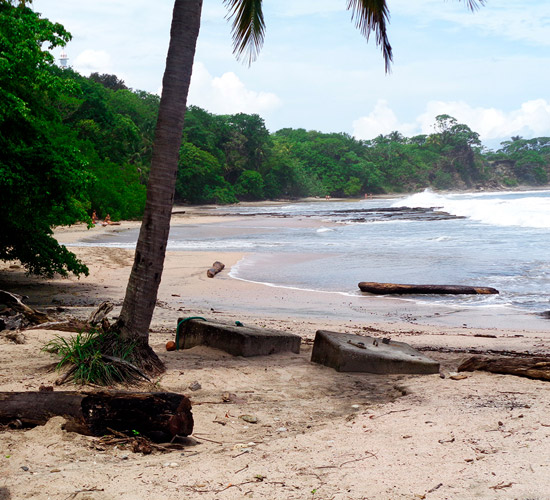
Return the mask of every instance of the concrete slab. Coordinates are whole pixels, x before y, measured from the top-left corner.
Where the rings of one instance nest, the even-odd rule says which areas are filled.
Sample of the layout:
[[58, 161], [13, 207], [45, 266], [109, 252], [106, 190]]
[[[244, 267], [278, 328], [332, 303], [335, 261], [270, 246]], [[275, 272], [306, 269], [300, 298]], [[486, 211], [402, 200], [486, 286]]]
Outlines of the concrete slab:
[[[246, 357], [268, 355], [283, 352], [290, 352], [299, 353], [300, 349], [301, 337], [294, 334], [256, 327], [240, 326], [234, 324], [209, 320], [191, 319], [180, 325], [179, 348], [186, 349], [199, 345], [204, 345], [220, 349], [233, 355]], [[185, 318], [178, 318], [179, 323]]]
[[316, 334], [312, 354], [311, 361], [331, 367], [338, 371], [345, 372], [366, 372], [380, 374], [433, 374], [439, 372], [439, 363], [429, 358], [405, 343], [371, 337], [319, 330]]

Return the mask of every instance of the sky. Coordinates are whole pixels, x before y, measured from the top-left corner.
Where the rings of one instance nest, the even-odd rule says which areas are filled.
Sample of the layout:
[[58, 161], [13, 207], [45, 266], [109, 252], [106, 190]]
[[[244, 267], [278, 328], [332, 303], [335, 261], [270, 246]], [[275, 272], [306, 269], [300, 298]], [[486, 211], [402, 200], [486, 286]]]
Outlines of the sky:
[[[550, 2], [542, 0], [487, 0], [486, 4], [473, 14], [462, 0], [387, 0], [391, 15], [388, 33], [394, 56], [391, 72], [386, 74], [382, 54], [373, 37], [367, 42], [356, 28], [347, 9], [348, 0], [267, 0], [263, 1], [266, 26], [265, 42], [257, 60], [250, 65], [237, 60], [232, 52], [231, 28], [223, 0], [204, 0], [201, 26], [188, 102], [217, 114], [258, 113], [272, 132], [287, 127], [328, 132], [345, 132], [359, 139], [368, 139], [397, 130], [407, 137], [432, 133], [436, 115], [449, 114], [478, 133], [486, 147], [497, 150], [501, 142], [517, 135], [527, 138], [550, 136]], [[173, 2], [169, 0], [34, 0], [32, 7], [44, 17], [64, 25], [74, 36], [65, 49], [71, 66], [84, 76], [94, 72], [115, 74], [131, 88], [160, 94], [168, 42]], [[62, 49], [54, 49], [54, 54], [58, 59]]]

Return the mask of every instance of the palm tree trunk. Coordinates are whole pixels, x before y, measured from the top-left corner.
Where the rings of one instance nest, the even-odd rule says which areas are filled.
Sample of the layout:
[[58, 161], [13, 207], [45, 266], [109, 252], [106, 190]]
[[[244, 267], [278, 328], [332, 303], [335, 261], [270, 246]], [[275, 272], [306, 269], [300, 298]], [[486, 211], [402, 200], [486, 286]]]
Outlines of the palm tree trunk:
[[154, 352], [148, 345], [150, 324], [155, 306], [163, 269], [166, 249], [170, 227], [170, 223], [186, 105], [200, 23], [202, 0], [175, 0], [168, 53], [163, 81], [163, 87], [155, 135], [145, 211], [136, 249], [134, 262], [128, 284], [121, 312], [115, 328], [119, 330], [123, 339], [136, 342], [135, 361], [151, 373], [163, 371], [163, 365]]

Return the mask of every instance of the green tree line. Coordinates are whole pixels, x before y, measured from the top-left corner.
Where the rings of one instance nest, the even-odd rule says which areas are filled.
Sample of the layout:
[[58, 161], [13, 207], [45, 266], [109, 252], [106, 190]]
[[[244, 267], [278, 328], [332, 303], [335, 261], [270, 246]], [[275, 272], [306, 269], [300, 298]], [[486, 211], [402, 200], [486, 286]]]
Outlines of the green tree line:
[[[108, 214], [115, 220], [142, 217], [159, 100], [157, 95], [129, 88], [114, 75], [91, 74], [90, 78], [57, 66], [49, 50], [67, 44], [71, 35], [60, 25], [43, 18], [29, 8], [2, 1], [0, 5], [0, 223], [0, 259], [19, 258], [30, 271], [45, 274], [87, 271], [84, 265], [52, 238], [52, 226], [90, 220], [93, 210], [100, 218]], [[440, 189], [491, 188], [548, 184], [550, 169], [550, 138], [510, 138], [496, 152], [484, 149], [477, 133], [447, 114], [435, 119], [433, 133], [408, 138], [395, 131], [364, 142], [344, 133], [326, 133], [286, 128], [270, 134], [259, 114], [216, 115], [193, 105], [187, 109], [176, 186], [176, 201], [183, 203], [218, 203], [313, 196], [356, 197], [369, 193], [411, 192], [429, 187]]]

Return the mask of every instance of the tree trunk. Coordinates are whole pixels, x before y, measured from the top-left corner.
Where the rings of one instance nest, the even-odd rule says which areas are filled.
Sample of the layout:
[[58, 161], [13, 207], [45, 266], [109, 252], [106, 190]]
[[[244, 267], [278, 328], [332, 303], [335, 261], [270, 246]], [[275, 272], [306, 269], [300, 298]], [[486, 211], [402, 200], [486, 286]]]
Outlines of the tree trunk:
[[376, 294], [465, 294], [499, 294], [498, 290], [488, 287], [477, 287], [457, 285], [421, 285], [399, 284], [389, 283], [367, 282], [360, 282], [358, 285], [361, 291]]
[[154, 440], [169, 439], [176, 435], [187, 436], [193, 432], [193, 419], [190, 400], [185, 396], [174, 393], [99, 392], [85, 393], [58, 391], [56, 392], [0, 392], [0, 423], [8, 423], [17, 419], [25, 426], [30, 427], [44, 424], [53, 416], [63, 416], [67, 421], [65, 429], [83, 434], [100, 436], [107, 433], [109, 429], [131, 434], [136, 432]]
[[148, 345], [149, 328], [156, 303], [164, 262], [172, 209], [187, 98], [190, 82], [197, 38], [199, 34], [202, 0], [175, 0], [170, 36], [170, 41], [163, 80], [163, 87], [155, 135], [152, 160], [147, 191], [146, 205], [135, 254], [135, 258], [118, 322], [114, 327], [121, 332], [122, 338], [137, 342], [134, 361], [150, 373], [159, 373], [165, 368], [160, 360]]
[[505, 357], [497, 358], [477, 357], [475, 356], [465, 361], [458, 367], [458, 371], [470, 371], [479, 370], [502, 374], [508, 374], [527, 377], [530, 378], [550, 381], [550, 357], [521, 357], [513, 358]]

